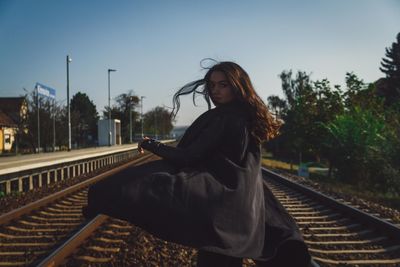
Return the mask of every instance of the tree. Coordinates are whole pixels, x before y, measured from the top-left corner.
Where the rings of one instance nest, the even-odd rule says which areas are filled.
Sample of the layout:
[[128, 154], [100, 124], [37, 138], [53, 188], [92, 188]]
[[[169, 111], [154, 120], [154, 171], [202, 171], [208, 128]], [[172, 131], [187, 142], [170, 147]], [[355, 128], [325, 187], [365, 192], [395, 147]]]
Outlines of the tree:
[[292, 76], [292, 71], [283, 71], [280, 75], [282, 82], [282, 89], [286, 98], [286, 101], [272, 95], [268, 99], [270, 109], [280, 113], [284, 123], [282, 127], [280, 136], [267, 144], [268, 148], [274, 152], [278, 157], [282, 157], [294, 159], [298, 156], [300, 163], [303, 159], [303, 155], [310, 159], [315, 159], [319, 161], [321, 157], [327, 155], [323, 142], [328, 133], [323, 124], [330, 122], [339, 114], [343, 113], [344, 107], [342, 99], [342, 93], [339, 86], [335, 86], [332, 90], [329, 80], [325, 79], [315, 82], [311, 81], [310, 76], [304, 72], [299, 71], [294, 79]]
[[287, 105], [285, 100], [280, 98], [279, 96], [272, 95], [267, 98], [269, 108], [276, 117], [277, 118], [281, 118], [282, 112], [286, 107], [287, 109]]
[[[286, 104], [282, 111], [282, 119], [284, 123], [281, 129], [281, 134], [275, 139], [267, 143], [268, 148], [275, 149], [279, 147], [280, 154], [273, 154], [279, 157], [292, 160], [298, 155], [301, 163], [302, 158], [327, 160], [329, 164], [329, 174], [333, 169], [337, 170], [337, 178], [348, 183], [361, 185], [376, 192], [386, 192], [395, 196], [399, 196], [400, 188], [400, 101], [392, 103], [390, 107], [384, 106], [384, 99], [376, 95], [380, 80], [374, 83], [366, 83], [352, 72], [346, 73], [346, 87], [343, 92], [338, 84], [332, 88], [327, 78], [314, 83], [306, 73], [299, 71], [294, 79], [291, 71], [283, 71], [280, 75], [282, 82], [282, 89], [285, 96]], [[279, 98], [271, 95], [268, 99], [270, 109], [278, 114]]]
[[328, 134], [324, 124], [328, 123], [334, 120], [337, 115], [343, 114], [344, 110], [344, 104], [342, 98], [342, 92], [340, 86], [336, 85], [333, 90], [330, 83], [327, 79], [319, 80], [313, 83], [313, 89], [316, 94], [316, 106], [314, 118], [314, 122], [312, 126], [312, 130], [309, 134], [310, 139], [313, 140], [312, 145], [312, 149], [318, 162], [322, 156], [328, 160], [330, 165], [329, 149], [324, 145], [324, 141]]
[[144, 114], [144, 130], [146, 134], [153, 136], [157, 138], [169, 135], [171, 131], [173, 128], [173, 122], [170, 111], [162, 107], [158, 106]]
[[27, 102], [28, 108], [26, 119], [24, 122], [24, 126], [25, 130], [19, 132], [22, 134], [19, 136], [20, 140], [20, 144], [19, 144], [22, 149], [27, 150], [29, 146], [31, 151], [37, 151], [38, 139], [38, 111], [40, 118], [40, 147], [45, 151], [49, 150], [50, 151], [52, 150], [54, 141], [53, 124], [53, 116], [56, 116], [56, 139], [56, 145], [59, 144], [58, 134], [59, 130], [57, 127], [59, 125], [59, 121], [61, 109], [58, 106], [54, 107], [54, 102], [48, 98], [42, 97], [41, 96], [37, 97], [36, 91], [32, 91], [30, 94], [25, 96]]
[[400, 100], [400, 32], [397, 35], [397, 42], [392, 43], [392, 47], [386, 48], [386, 58], [382, 58], [380, 70], [386, 75], [387, 86], [382, 87], [378, 88], [381, 94], [384, 95], [386, 104], [391, 105], [396, 102]]
[[94, 104], [85, 93], [78, 92], [72, 97], [70, 109], [71, 109], [71, 132], [72, 142], [76, 144], [79, 147], [91, 145], [95, 144], [97, 139], [97, 128], [98, 114], [96, 108]]
[[[139, 132], [139, 122], [138, 124], [139, 113], [135, 111], [135, 108], [139, 106], [139, 102], [140, 100], [138, 96], [133, 94], [135, 93], [131, 89], [128, 93], [124, 93], [119, 95], [115, 99], [116, 104], [111, 107], [111, 118], [121, 120], [121, 128], [122, 142], [127, 144], [130, 140], [130, 132], [132, 127], [132, 135]], [[103, 112], [103, 117], [108, 120], [109, 112], [110, 108], [107, 106]], [[130, 123], [132, 120], [132, 126]]]
[[344, 114], [336, 117], [336, 119], [327, 125], [329, 135], [325, 142], [329, 146], [333, 164], [338, 170], [338, 178], [351, 184], [373, 186], [374, 188], [384, 192], [389, 191], [398, 192], [400, 188], [400, 179], [398, 179], [400, 172], [398, 165], [394, 156], [396, 154], [398, 146], [398, 137], [395, 129], [386, 123], [384, 116], [375, 114], [370, 110], [357, 107], [355, 109]]
[[64, 106], [56, 105], [55, 108], [55, 118], [56, 138], [56, 145], [60, 146], [60, 149], [67, 149], [68, 147], [68, 118], [67, 107], [65, 104]]
[[290, 152], [292, 159], [297, 153], [300, 163], [303, 159], [303, 155], [312, 151], [314, 144], [310, 134], [314, 127], [314, 119], [316, 112], [316, 95], [312, 87], [310, 76], [304, 72], [299, 71], [296, 75], [296, 78], [292, 78], [292, 71], [283, 71], [280, 76], [282, 81], [282, 88], [286, 98], [286, 102], [288, 105], [282, 117], [285, 123], [283, 125], [281, 129], [281, 138], [286, 151]]
[[381, 114], [384, 113], [383, 98], [376, 94], [376, 83], [367, 84], [355, 74], [352, 72], [347, 72], [345, 80], [346, 80], [346, 90], [343, 95], [346, 110], [350, 111], [356, 108], [367, 109], [377, 114]]

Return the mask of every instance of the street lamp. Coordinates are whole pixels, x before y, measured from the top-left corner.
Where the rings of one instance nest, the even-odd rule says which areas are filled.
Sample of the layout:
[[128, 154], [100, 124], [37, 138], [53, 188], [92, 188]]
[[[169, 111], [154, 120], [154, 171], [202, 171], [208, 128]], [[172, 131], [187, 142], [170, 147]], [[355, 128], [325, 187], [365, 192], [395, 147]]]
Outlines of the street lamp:
[[129, 114], [130, 122], [129, 127], [130, 125], [129, 129], [130, 127], [130, 143], [132, 143], [132, 104], [134, 100], [134, 97], [132, 96], [130, 96], [129, 101]]
[[142, 139], [144, 138], [143, 129], [143, 100], [145, 97], [146, 96], [141, 96], [141, 135]]
[[154, 110], [155, 112], [154, 111], [154, 116], [155, 124], [154, 122], [155, 126], [154, 124], [155, 128], [155, 137], [156, 141], [158, 139], [157, 124], [157, 108], [155, 108]]
[[36, 89], [37, 105], [37, 123], [38, 140], [38, 153], [40, 153], [40, 113], [39, 102], [39, 98], [38, 85], [36, 85]]
[[109, 122], [109, 146], [111, 146], [111, 114], [110, 97], [110, 72], [114, 72], [117, 70], [113, 69], [108, 69], [108, 99], [109, 115], [108, 114]]
[[71, 149], [71, 127], [70, 112], [70, 108], [69, 91], [69, 63], [72, 62], [72, 59], [71, 59], [68, 54], [66, 58], [67, 76], [67, 104], [68, 122], [68, 151], [72, 150]]
[[129, 125], [130, 137], [130, 143], [132, 143], [132, 114], [131, 105], [130, 103], [129, 112], [129, 117], [130, 121]]

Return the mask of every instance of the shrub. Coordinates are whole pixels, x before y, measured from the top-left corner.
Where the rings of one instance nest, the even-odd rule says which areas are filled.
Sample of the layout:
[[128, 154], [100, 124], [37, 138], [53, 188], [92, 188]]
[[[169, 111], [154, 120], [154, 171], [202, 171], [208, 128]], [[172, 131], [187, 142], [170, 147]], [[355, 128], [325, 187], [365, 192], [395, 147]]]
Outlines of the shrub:
[[352, 111], [336, 117], [334, 121], [326, 125], [329, 134], [324, 144], [330, 149], [329, 155], [332, 165], [336, 167], [337, 171], [337, 178], [352, 184], [363, 184], [368, 186], [372, 186], [378, 190], [393, 191], [399, 192], [399, 171], [398, 167], [393, 160], [398, 146], [395, 131], [385, 122], [385, 118], [376, 114], [369, 110], [364, 110], [356, 108]]

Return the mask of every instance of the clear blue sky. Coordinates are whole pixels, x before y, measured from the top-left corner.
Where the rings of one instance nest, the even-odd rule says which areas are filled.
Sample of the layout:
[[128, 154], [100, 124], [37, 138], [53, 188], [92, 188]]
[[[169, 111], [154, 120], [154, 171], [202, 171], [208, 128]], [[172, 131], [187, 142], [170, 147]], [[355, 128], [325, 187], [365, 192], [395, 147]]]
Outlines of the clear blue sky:
[[[345, 72], [353, 71], [366, 82], [371, 82], [383, 76], [379, 69], [380, 61], [400, 30], [400, 0], [280, 1], [94, 1], [60, 0], [0, 0], [0, 96], [18, 96], [24, 94], [22, 87], [32, 91], [36, 81], [57, 89], [57, 101], [65, 104], [66, 94], [66, 54], [70, 55], [73, 61], [70, 65], [70, 84], [71, 96], [79, 91], [86, 93], [95, 104], [100, 115], [107, 102], [107, 68], [114, 68], [119, 71], [111, 74], [111, 93], [112, 98], [131, 89], [138, 95], [145, 95], [144, 112], [158, 105], [171, 106], [172, 96], [179, 87], [204, 75], [199, 64], [201, 59], [209, 57], [219, 60], [237, 61], [248, 72], [259, 94], [265, 101], [270, 94], [283, 95], [278, 76], [285, 69], [302, 70], [312, 74], [312, 80], [327, 78], [334, 84], [344, 84]], [[178, 116], [176, 125], [188, 125], [207, 108], [200, 99], [200, 107], [193, 107], [188, 96]]]

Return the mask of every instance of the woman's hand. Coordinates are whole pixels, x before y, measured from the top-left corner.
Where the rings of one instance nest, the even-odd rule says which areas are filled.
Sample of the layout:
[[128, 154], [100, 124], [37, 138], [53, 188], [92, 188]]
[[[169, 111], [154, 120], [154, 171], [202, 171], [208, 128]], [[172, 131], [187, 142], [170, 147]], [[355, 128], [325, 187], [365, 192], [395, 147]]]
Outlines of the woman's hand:
[[144, 150], [141, 145], [142, 145], [142, 143], [148, 140], [150, 140], [150, 138], [148, 137], [144, 137], [143, 140], [138, 143], [138, 148], [137, 148], [139, 153], [142, 154], [144, 153]]

